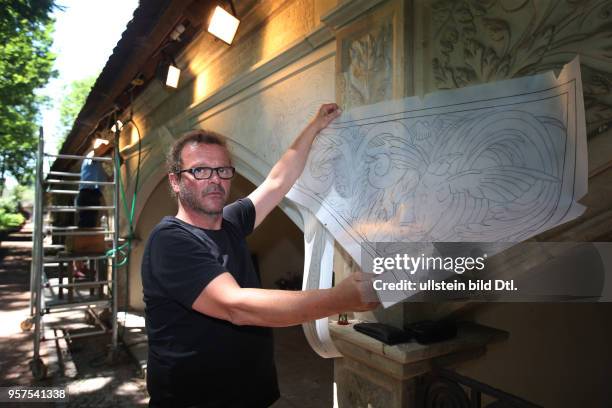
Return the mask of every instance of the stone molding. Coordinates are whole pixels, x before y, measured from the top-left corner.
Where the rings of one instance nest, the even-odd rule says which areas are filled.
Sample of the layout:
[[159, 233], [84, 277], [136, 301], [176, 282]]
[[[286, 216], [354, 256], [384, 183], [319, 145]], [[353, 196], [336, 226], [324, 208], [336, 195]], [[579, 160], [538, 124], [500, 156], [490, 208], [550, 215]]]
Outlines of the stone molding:
[[349, 1], [345, 1], [340, 4], [321, 17], [321, 21], [327, 26], [335, 31], [341, 28], [374, 7], [387, 0], [353, 0]]

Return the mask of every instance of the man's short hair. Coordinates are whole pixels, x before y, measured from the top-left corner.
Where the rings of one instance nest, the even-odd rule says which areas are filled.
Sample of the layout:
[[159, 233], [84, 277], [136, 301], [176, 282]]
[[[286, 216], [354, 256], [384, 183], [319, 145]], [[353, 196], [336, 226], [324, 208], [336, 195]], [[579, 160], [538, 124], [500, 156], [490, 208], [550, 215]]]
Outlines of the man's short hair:
[[207, 130], [193, 130], [188, 132], [175, 141], [168, 153], [167, 158], [167, 167], [168, 173], [176, 173], [182, 169], [182, 158], [181, 154], [184, 147], [189, 144], [195, 145], [200, 144], [209, 144], [223, 146], [227, 151], [227, 145], [225, 137], [215, 132]]

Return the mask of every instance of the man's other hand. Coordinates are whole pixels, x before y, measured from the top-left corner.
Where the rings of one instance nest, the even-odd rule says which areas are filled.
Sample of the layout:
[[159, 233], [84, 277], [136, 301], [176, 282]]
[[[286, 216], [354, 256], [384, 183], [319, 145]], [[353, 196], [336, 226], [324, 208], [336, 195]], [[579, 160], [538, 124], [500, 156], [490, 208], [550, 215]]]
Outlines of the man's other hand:
[[345, 311], [366, 311], [374, 309], [380, 304], [373, 288], [372, 279], [375, 275], [357, 271], [352, 273], [337, 285], [333, 287], [334, 295]]

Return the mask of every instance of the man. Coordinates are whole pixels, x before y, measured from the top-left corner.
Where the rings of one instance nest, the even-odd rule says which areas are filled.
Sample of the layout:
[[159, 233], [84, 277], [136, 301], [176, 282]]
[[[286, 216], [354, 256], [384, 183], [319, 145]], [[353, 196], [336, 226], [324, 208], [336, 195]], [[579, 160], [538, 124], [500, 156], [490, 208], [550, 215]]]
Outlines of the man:
[[340, 114], [337, 104], [325, 104], [273, 168], [263, 183], [247, 197], [226, 206], [234, 170], [223, 139], [213, 132], [193, 131], [176, 141], [168, 156], [169, 180], [173, 193], [178, 196], [178, 212], [175, 217], [165, 217], [151, 233], [143, 255], [142, 276], [149, 347], [147, 371], [147, 385], [150, 396], [150, 406], [189, 407], [263, 407], [271, 405], [279, 396], [273, 353], [272, 332], [270, 328], [294, 325], [346, 311], [372, 310], [378, 303], [368, 303], [365, 299], [374, 299], [370, 281], [361, 273], [354, 274], [331, 289], [303, 291], [263, 290], [252, 265], [245, 239], [282, 199], [303, 171], [312, 142], [318, 133]]
[[[101, 161], [91, 159], [91, 157], [102, 157], [112, 148], [112, 144], [107, 140], [97, 138], [94, 142], [92, 150], [86, 156], [81, 165], [80, 176], [81, 181], [94, 182], [102, 182], [106, 181], [110, 178], [104, 169]], [[95, 206], [101, 206], [103, 202], [103, 195], [99, 184], [79, 184], [79, 190], [75, 202], [76, 207]], [[76, 223], [79, 228], [93, 228], [99, 225], [99, 210], [78, 210]], [[85, 261], [77, 260], [73, 264], [75, 278], [85, 278], [89, 275], [93, 275]]]
[[[94, 182], [100, 182], [107, 181], [109, 178], [102, 165], [102, 161], [92, 160], [91, 157], [100, 157], [105, 155], [112, 146], [109, 141], [97, 138], [94, 142], [93, 148], [86, 156], [81, 165], [80, 175], [81, 181]], [[102, 202], [102, 193], [98, 184], [80, 184], [78, 194], [75, 201], [76, 206], [100, 206]], [[79, 228], [90, 228], [98, 226], [99, 221], [97, 210], [84, 210], [77, 212], [77, 224]]]

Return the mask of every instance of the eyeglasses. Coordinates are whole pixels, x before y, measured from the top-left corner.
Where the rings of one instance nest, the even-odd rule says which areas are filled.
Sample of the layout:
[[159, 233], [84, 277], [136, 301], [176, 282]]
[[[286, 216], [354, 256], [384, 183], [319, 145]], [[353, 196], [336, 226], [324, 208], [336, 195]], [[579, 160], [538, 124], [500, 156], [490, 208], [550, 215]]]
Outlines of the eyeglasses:
[[224, 167], [211, 168], [209, 167], [197, 167], [178, 171], [174, 173], [179, 175], [184, 172], [188, 172], [192, 174], [195, 179], [199, 180], [210, 179], [212, 176], [214, 170], [221, 179], [232, 179], [235, 173], [235, 168], [230, 166], [226, 166]]

